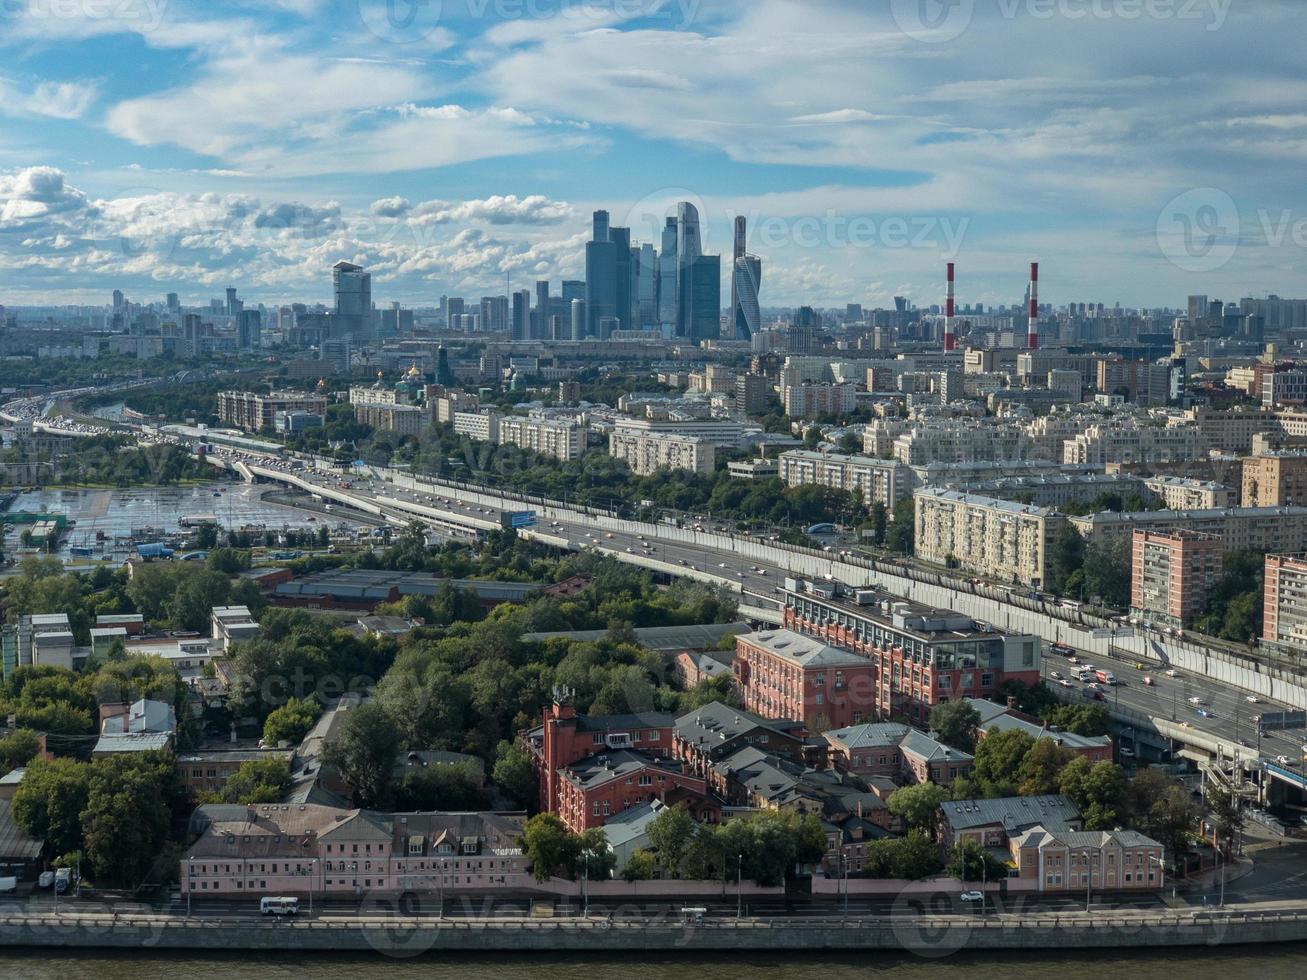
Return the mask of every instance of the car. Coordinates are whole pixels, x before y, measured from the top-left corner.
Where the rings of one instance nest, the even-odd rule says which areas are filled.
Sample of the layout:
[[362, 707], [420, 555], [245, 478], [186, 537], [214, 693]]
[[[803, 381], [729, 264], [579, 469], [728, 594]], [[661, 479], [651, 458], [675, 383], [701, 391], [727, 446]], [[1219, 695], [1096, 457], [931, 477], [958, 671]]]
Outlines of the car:
[[1151, 676], [1143, 676], [1143, 685], [1152, 687], [1156, 684]]
[[1073, 687], [1072, 682], [1064, 678], [1060, 679], [1055, 682], [1060, 686], [1067, 688]]
[[605, 536], [606, 539], [613, 539], [615, 535], [611, 532], [606, 532], [604, 536]]
[[1055, 680], [1059, 680], [1063, 679], [1063, 675], [1057, 671], [1052, 671], [1049, 676]]
[[53, 886], [55, 881], [55, 871], [47, 870], [40, 873], [38, 880], [38, 888], [47, 889]]
[[687, 563], [685, 559], [679, 559], [678, 557], [677, 561], [679, 565], [684, 566], [687, 564]]
[[634, 553], [634, 549], [629, 546], [625, 549], [627, 553]]
[[1174, 678], [1179, 676], [1178, 672], [1173, 668], [1165, 670], [1165, 674], [1167, 677]]
[[1275, 760], [1278, 765], [1287, 766], [1291, 763], [1288, 757], [1284, 755], [1278, 755]]
[[761, 576], [765, 576], [768, 574], [766, 568], [759, 568], [758, 573]]
[[1254, 695], [1249, 695], [1245, 697], [1245, 702], [1252, 704], [1261, 704], [1261, 699]]
[[978, 890], [969, 890], [963, 892], [960, 897], [961, 901], [969, 903], [982, 902], [986, 899], [983, 892]]
[[1199, 716], [1210, 719], [1215, 717], [1214, 713], [1210, 710], [1206, 708], [1199, 708], [1197, 712]]
[[1135, 758], [1135, 753], [1133, 749], [1129, 747], [1121, 747], [1119, 750], [1119, 756], [1122, 758]]
[[719, 564], [719, 568], [727, 568], [728, 566], [726, 562], [720, 562]]
[[1207, 703], [1205, 699], [1199, 696], [1192, 696], [1187, 699], [1189, 703], [1198, 706], [1206, 705]]
[[56, 870], [54, 881], [56, 893], [61, 894], [67, 893], [70, 889], [72, 885], [72, 873], [70, 868], [63, 867]]

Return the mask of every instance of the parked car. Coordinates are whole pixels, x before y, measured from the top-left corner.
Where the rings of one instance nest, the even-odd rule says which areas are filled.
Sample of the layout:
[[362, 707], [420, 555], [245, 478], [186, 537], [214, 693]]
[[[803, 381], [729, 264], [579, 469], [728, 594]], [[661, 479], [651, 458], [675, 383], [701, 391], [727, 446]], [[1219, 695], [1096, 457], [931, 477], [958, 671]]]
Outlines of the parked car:
[[960, 897], [961, 901], [971, 903], [984, 901], [985, 897], [983, 892], [978, 890], [969, 890], [962, 893]]
[[53, 887], [55, 880], [55, 872], [51, 870], [47, 870], [40, 873], [38, 880], [38, 888], [47, 889]]

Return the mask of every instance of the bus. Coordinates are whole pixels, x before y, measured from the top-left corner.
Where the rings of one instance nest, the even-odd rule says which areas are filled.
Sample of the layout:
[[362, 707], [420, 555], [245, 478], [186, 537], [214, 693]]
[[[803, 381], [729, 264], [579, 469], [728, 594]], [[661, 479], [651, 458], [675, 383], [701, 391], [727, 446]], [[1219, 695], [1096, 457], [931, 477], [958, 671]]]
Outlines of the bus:
[[260, 913], [265, 916], [269, 915], [280, 916], [284, 915], [293, 916], [298, 913], [298, 899], [294, 897], [263, 897], [260, 902]]

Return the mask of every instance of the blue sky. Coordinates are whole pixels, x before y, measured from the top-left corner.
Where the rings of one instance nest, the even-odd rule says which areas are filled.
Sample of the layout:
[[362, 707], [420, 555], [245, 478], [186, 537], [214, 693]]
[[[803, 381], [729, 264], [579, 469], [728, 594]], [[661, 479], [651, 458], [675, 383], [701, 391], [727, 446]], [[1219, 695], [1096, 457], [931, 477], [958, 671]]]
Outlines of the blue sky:
[[442, 293], [473, 297], [543, 278], [580, 277], [590, 210], [601, 206], [647, 241], [680, 198], [699, 205], [709, 250], [728, 248], [732, 214], [750, 216], [750, 250], [763, 257], [763, 305], [889, 304], [896, 293], [938, 303], [945, 260], [957, 261], [959, 302], [1018, 303], [1030, 258], [1040, 259], [1044, 300], [1182, 306], [1186, 294], [1307, 296], [1307, 197], [1302, 176], [1307, 149], [1307, 4], [1253, 0], [479, 0], [247, 0], [0, 0], [0, 303], [99, 302], [116, 286], [141, 301], [173, 290], [198, 303], [230, 284], [267, 303], [328, 298], [330, 265], [344, 258], [370, 267], [377, 300], [433, 305]]

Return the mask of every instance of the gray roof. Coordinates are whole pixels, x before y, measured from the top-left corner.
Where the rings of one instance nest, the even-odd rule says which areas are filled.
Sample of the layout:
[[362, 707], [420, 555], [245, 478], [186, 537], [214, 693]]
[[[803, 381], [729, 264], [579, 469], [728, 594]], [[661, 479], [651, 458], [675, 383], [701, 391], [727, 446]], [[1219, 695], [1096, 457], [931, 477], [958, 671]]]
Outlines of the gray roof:
[[896, 747], [905, 752], [909, 752], [928, 761], [947, 761], [971, 763], [973, 756], [961, 750], [946, 745], [930, 734], [924, 733], [903, 724], [891, 722], [863, 724], [823, 733], [828, 742], [842, 747], [851, 752], [859, 749]]
[[1139, 832], [1132, 830], [1092, 831], [1052, 831], [1041, 824], [1027, 830], [1019, 837], [1019, 843], [1023, 846], [1040, 846], [1050, 843], [1059, 843], [1073, 850], [1082, 848], [1097, 849], [1111, 846], [1130, 847], [1162, 847], [1160, 843]]
[[141, 733], [133, 732], [129, 733], [109, 733], [101, 736], [94, 746], [93, 754], [107, 753], [155, 751], [168, 748], [172, 739], [171, 733], [158, 732], [160, 733], [149, 732]]
[[11, 815], [11, 799], [0, 799], [0, 861], [13, 862], [33, 861], [39, 858], [43, 847], [43, 842], [29, 836], [18, 825]]
[[752, 632], [744, 637], [745, 641], [800, 667], [868, 666], [869, 660], [850, 651], [827, 645], [818, 640], [787, 629]]
[[[1051, 738], [1070, 749], [1081, 749], [1109, 747], [1113, 744], [1110, 736], [1082, 736], [1068, 731], [1051, 729], [1015, 716], [999, 705], [979, 699], [967, 699], [981, 714], [982, 720], [979, 726], [984, 733], [1018, 730], [1022, 731], [1034, 738]], [[994, 712], [991, 708], [999, 709]]]
[[719, 702], [712, 702], [676, 718], [675, 734], [689, 743], [712, 749], [759, 727], [783, 736], [799, 739], [794, 731], [803, 729], [801, 722], [776, 719], [765, 719], [760, 716], [740, 708], [733, 708]]
[[543, 586], [536, 583], [529, 583], [440, 578], [431, 574], [362, 569], [350, 569], [321, 572], [278, 584], [274, 590], [277, 596], [306, 596], [329, 595], [339, 599], [365, 601], [384, 601], [394, 589], [399, 595], [419, 595], [431, 597], [437, 595], [446, 583], [455, 588], [472, 591], [483, 600], [520, 601], [541, 591]]
[[590, 756], [564, 769], [566, 777], [583, 788], [597, 787], [613, 780], [631, 775], [645, 769], [655, 769], [671, 774], [681, 775], [681, 767], [676, 763], [631, 750], [616, 750]]
[[606, 821], [602, 827], [610, 845], [615, 848], [646, 837], [649, 825], [667, 806], [659, 799], [625, 810]]
[[1077, 808], [1065, 795], [1053, 795], [952, 801], [941, 804], [940, 810], [951, 829], [957, 831], [996, 825], [1003, 827], [1009, 836], [1014, 836], [1027, 829], [1039, 825], [1056, 832], [1069, 832], [1082, 816]]

